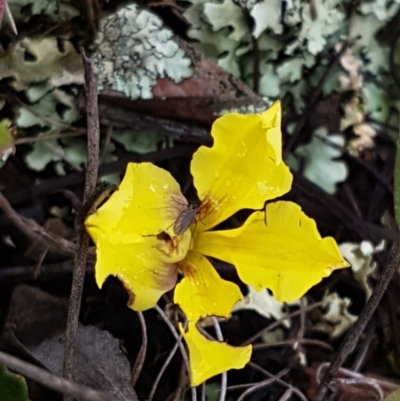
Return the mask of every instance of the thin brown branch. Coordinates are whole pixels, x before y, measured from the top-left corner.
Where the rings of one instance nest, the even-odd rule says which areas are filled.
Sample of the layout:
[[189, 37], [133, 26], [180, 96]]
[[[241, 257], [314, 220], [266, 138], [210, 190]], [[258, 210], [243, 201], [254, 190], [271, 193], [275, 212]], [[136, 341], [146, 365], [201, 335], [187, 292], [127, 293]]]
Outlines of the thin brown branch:
[[[369, 377], [365, 375], [345, 368], [340, 368], [338, 372], [340, 376], [359, 379], [373, 379], [381, 387], [387, 392], [392, 392], [400, 389], [400, 385], [393, 382], [387, 381], [381, 378], [375, 377]], [[316, 376], [316, 380], [318, 384], [321, 382], [320, 376], [322, 376], [322, 370], [325, 374], [327, 368], [329, 367], [329, 363], [325, 362], [320, 365], [317, 370], [315, 376]]]
[[297, 343], [305, 345], [309, 345], [318, 346], [322, 348], [326, 349], [330, 351], [333, 351], [333, 347], [329, 344], [325, 342], [320, 340], [308, 339], [290, 339], [268, 344], [256, 344], [252, 346], [253, 350], [254, 351], [267, 348], [285, 346], [293, 346]]
[[60, 139], [73, 137], [82, 136], [87, 132], [85, 131], [80, 131], [76, 132], [68, 132], [53, 134], [43, 135], [34, 137], [30, 137], [18, 138], [15, 140], [14, 145], [16, 146], [28, 143], [32, 143], [42, 141], [46, 141], [50, 139]]
[[101, 392], [82, 385], [77, 384], [71, 381], [55, 375], [41, 368], [17, 358], [9, 354], [0, 351], [0, 363], [6, 366], [12, 370], [49, 388], [82, 401], [121, 401], [113, 395]]
[[[227, 389], [227, 373], [226, 371], [221, 373], [221, 383], [219, 401], [225, 401]], [[212, 316], [212, 320], [218, 341], [223, 342], [223, 335], [218, 320], [215, 316]]]
[[295, 394], [303, 401], [308, 401], [307, 398], [300, 390], [281, 379], [279, 378], [284, 376], [290, 371], [289, 367], [284, 369], [276, 375], [274, 375], [269, 372], [256, 364], [252, 362], [249, 362], [248, 366], [262, 373], [266, 376], [270, 378], [274, 378], [276, 382], [289, 389]]
[[[152, 401], [159, 383], [166, 369], [171, 361], [177, 350], [179, 346], [179, 342], [177, 341], [173, 348], [171, 350], [168, 356], [160, 370], [152, 386], [152, 388], [148, 397], [146, 401]], [[182, 340], [182, 336], [181, 335], [180, 340], [181, 341]]]
[[[381, 388], [378, 383], [372, 379], [368, 379], [362, 378], [364, 379], [344, 378], [337, 378], [332, 380], [331, 385], [333, 387], [339, 387], [358, 386], [362, 385], [364, 387], [371, 387], [372, 389], [376, 394], [375, 400], [383, 400], [384, 396], [384, 394]], [[365, 390], [363, 390], [362, 393], [365, 397]]]
[[67, 240], [47, 231], [33, 220], [27, 219], [16, 212], [1, 192], [0, 194], [0, 208], [11, 221], [20, 231], [34, 242], [42, 244], [47, 247], [51, 244], [68, 253], [75, 253], [76, 248], [74, 244]]
[[[63, 373], [65, 378], [72, 378], [75, 347], [78, 326], [80, 306], [81, 302], [89, 242], [89, 238], [84, 227], [84, 216], [78, 214], [75, 222], [75, 226], [77, 233], [78, 249], [75, 255], [74, 264], [73, 280], [70, 297], [66, 335], [64, 349], [64, 356]], [[82, 49], [84, 70], [85, 72], [85, 90], [87, 106], [87, 167], [85, 179], [84, 198], [84, 203], [87, 202], [96, 187], [98, 170], [99, 146], [99, 140], [100, 134], [99, 125], [97, 87], [93, 63], [92, 59], [88, 58]]]
[[129, 109], [125, 109], [119, 106], [114, 104], [102, 95], [100, 98], [99, 109], [102, 121], [107, 121], [112, 124], [127, 126], [131, 126], [134, 132], [149, 131], [153, 131], [162, 136], [165, 135], [177, 140], [211, 146], [212, 142], [212, 138], [208, 129], [198, 126], [191, 125], [183, 122], [156, 117]]
[[146, 323], [142, 312], [138, 312], [138, 318], [141, 326], [142, 332], [142, 342], [136, 361], [131, 373], [131, 381], [132, 387], [134, 387], [139, 377], [143, 367], [145, 359], [147, 347], [148, 340]]
[[[172, 323], [162, 309], [157, 305], [155, 307], [156, 310], [167, 325], [169, 328], [172, 334], [178, 343], [186, 368], [189, 374], [190, 374], [190, 367], [188, 355], [186, 351], [183, 343], [180, 337]], [[197, 395], [195, 387], [191, 387], [192, 401], [197, 401]]]
[[[5, 266], [0, 269], [0, 282], [3, 284], [19, 282], [26, 281], [35, 280], [36, 277], [37, 265], [27, 265], [23, 266]], [[51, 277], [69, 274], [71, 274], [73, 270], [73, 264], [69, 261], [61, 262], [45, 264], [41, 266], [40, 271], [40, 275], [43, 277]], [[89, 263], [86, 270], [86, 274], [93, 273], [93, 264]]]
[[275, 380], [274, 378], [270, 378], [260, 382], [254, 385], [250, 388], [243, 392], [237, 400], [238, 401], [243, 401], [246, 397], [252, 393], [257, 391], [268, 386], [269, 386], [275, 382]]
[[338, 371], [348, 356], [354, 349], [367, 324], [370, 320], [389, 284], [395, 272], [400, 264], [400, 238], [399, 235], [394, 245], [388, 261], [376, 286], [375, 287], [372, 295], [355, 323], [347, 333], [339, 348], [334, 359], [325, 373], [317, 390], [314, 400], [317, 401], [324, 401], [329, 390], [330, 384], [335, 377]]
[[241, 344], [241, 346], [244, 346], [250, 344], [254, 341], [256, 340], [265, 333], [270, 331], [277, 327], [278, 327], [285, 321], [290, 319], [303, 313], [306, 313], [322, 305], [322, 302], [320, 301], [309, 306], [291, 313], [278, 320], [260, 331], [250, 338]]

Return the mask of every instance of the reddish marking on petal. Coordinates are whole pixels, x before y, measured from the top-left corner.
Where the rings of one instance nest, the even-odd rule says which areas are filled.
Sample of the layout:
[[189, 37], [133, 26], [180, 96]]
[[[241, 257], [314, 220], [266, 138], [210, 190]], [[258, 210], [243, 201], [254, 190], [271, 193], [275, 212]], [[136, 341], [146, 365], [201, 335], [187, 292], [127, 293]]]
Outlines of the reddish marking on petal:
[[196, 216], [196, 220], [201, 220], [211, 213], [215, 205], [215, 200], [214, 203], [208, 194], [207, 196], [202, 202], [198, 211], [198, 215]]
[[217, 199], [209, 194], [208, 193], [202, 202], [197, 215], [196, 217], [196, 221], [201, 221], [206, 217], [211, 214], [215, 211], [218, 211], [224, 204], [226, 200], [226, 195], [222, 198], [221, 199]]
[[180, 262], [179, 263], [179, 269], [181, 270], [185, 277], [192, 278], [194, 278], [195, 273], [195, 269], [194, 266], [184, 260]]

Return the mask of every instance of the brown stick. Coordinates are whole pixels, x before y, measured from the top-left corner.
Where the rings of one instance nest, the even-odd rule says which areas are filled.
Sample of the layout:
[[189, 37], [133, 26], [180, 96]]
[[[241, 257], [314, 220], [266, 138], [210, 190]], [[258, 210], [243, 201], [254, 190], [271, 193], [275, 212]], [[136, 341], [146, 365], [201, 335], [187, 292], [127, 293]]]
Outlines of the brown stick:
[[119, 401], [119, 399], [112, 395], [101, 392], [82, 385], [77, 384], [71, 381], [55, 375], [43, 369], [6, 353], [0, 351], [0, 363], [6, 366], [12, 370], [21, 374], [28, 378], [33, 380], [51, 389], [65, 394], [83, 401]]
[[375, 287], [372, 295], [355, 323], [347, 333], [334, 359], [325, 373], [317, 390], [314, 401], [324, 401], [330, 385], [335, 376], [348, 356], [354, 349], [361, 335], [372, 316], [387, 288], [395, 272], [400, 264], [400, 236], [398, 236], [392, 250], [388, 261], [383, 271], [379, 281]]
[[[72, 379], [73, 363], [80, 308], [85, 272], [89, 242], [89, 238], [84, 227], [84, 216], [78, 215], [75, 222], [75, 227], [77, 232], [78, 246], [74, 261], [74, 266], [73, 279], [70, 298], [64, 353], [63, 376], [69, 379]], [[87, 167], [85, 180], [84, 197], [84, 203], [88, 200], [96, 188], [99, 156], [99, 136], [100, 136], [97, 97], [97, 86], [92, 58], [87, 58], [82, 48], [83, 63], [85, 74], [85, 90], [87, 106]], [[66, 401], [70, 398], [65, 398]]]
[[40, 242], [43, 246], [55, 245], [65, 252], [74, 253], [76, 248], [74, 244], [67, 240], [47, 231], [33, 220], [30, 220], [18, 214], [13, 208], [9, 202], [1, 192], [0, 194], [0, 208], [4, 213], [20, 231], [34, 242]]
[[143, 367], [147, 350], [148, 337], [146, 323], [142, 312], [138, 312], [138, 318], [141, 326], [142, 332], [142, 343], [137, 357], [133, 368], [131, 374], [131, 381], [132, 387], [135, 387], [137, 381], [139, 377]]

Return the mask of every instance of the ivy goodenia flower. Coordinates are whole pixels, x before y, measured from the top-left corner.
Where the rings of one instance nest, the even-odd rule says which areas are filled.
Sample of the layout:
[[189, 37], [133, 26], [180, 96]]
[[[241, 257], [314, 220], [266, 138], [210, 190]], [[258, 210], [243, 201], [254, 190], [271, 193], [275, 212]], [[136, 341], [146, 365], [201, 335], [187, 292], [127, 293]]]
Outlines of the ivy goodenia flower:
[[[257, 290], [270, 289], [277, 300], [288, 302], [297, 299], [334, 270], [349, 266], [342, 257], [333, 238], [320, 238], [315, 222], [304, 214], [299, 206], [291, 202], [281, 201], [270, 203], [264, 208], [265, 201], [281, 196], [290, 190], [293, 176], [283, 161], [281, 152], [280, 103], [276, 101], [271, 108], [260, 114], [242, 115], [236, 113], [226, 114], [215, 121], [211, 132], [214, 142], [212, 147], [201, 146], [192, 157], [191, 172], [201, 205], [194, 221], [186, 231], [177, 230], [176, 222], [188, 208], [188, 202], [181, 193], [179, 185], [168, 172], [149, 163], [129, 163], [124, 177], [118, 189], [104, 205], [86, 219], [86, 229], [96, 245], [97, 260], [95, 270], [97, 284], [101, 287], [108, 275], [118, 276], [130, 294], [128, 306], [137, 311], [142, 311], [155, 306], [161, 295], [175, 287], [174, 299], [188, 318], [188, 331], [181, 330], [188, 345], [191, 369], [191, 384], [195, 386], [215, 375], [233, 368], [242, 368], [251, 358], [251, 346], [235, 347], [205, 338], [197, 329], [196, 324], [200, 319], [209, 316], [229, 317], [233, 306], [243, 296], [236, 285], [220, 277], [207, 258], [212, 257], [234, 264], [243, 283], [250, 284]], [[240, 228], [226, 230], [212, 229], [241, 209], [255, 210]], [[177, 284], [178, 271], [182, 273], [183, 279]]]

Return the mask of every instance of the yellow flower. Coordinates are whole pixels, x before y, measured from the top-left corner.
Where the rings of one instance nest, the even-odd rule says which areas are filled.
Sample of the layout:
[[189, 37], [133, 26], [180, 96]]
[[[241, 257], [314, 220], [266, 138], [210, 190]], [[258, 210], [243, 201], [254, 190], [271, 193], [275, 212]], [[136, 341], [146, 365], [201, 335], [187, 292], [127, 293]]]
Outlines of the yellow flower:
[[[189, 204], [180, 191], [179, 185], [169, 173], [149, 163], [128, 164], [125, 176], [118, 189], [107, 202], [86, 219], [86, 228], [97, 247], [96, 282], [101, 287], [108, 275], [115, 275], [123, 282], [130, 295], [129, 306], [138, 312], [155, 306], [160, 297], [175, 286], [174, 300], [186, 314], [189, 324], [187, 332], [183, 334], [189, 349], [191, 365], [191, 382], [194, 386], [215, 375], [230, 369], [243, 367], [250, 359], [252, 347], [233, 347], [223, 343], [206, 339], [196, 328], [196, 322], [207, 316], [229, 317], [233, 306], [242, 296], [237, 285], [220, 278], [206, 256], [213, 257], [230, 263], [235, 266], [242, 281], [260, 290], [268, 287], [279, 301], [292, 301], [302, 296], [307, 290], [336, 269], [349, 266], [343, 259], [333, 238], [321, 238], [314, 221], [306, 216], [297, 204], [282, 201], [270, 203], [264, 208], [265, 201], [281, 196], [291, 189], [292, 176], [281, 155], [280, 103], [276, 102], [271, 108], [261, 114], [243, 115], [232, 113], [217, 119], [212, 128], [214, 143], [211, 148], [201, 146], [194, 155], [190, 168], [201, 204], [195, 219], [185, 232], [181, 223]], [[256, 209], [241, 227], [228, 230], [211, 230], [241, 209]], [[179, 270], [184, 278], [176, 285]]]

